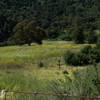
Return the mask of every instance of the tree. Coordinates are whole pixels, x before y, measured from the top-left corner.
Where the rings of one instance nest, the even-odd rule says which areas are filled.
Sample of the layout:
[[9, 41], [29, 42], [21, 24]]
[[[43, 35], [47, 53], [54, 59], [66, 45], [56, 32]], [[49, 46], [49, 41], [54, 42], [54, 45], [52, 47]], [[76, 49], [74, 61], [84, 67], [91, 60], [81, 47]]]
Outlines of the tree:
[[80, 44], [80, 43], [84, 43], [84, 34], [82, 28], [78, 27], [74, 30], [73, 34], [73, 38], [75, 42], [75, 43]]
[[96, 43], [97, 41], [97, 36], [96, 32], [93, 32], [95, 31], [91, 29], [90, 31], [89, 29], [88, 36], [88, 43]]
[[[13, 34], [12, 30], [16, 23], [23, 21], [25, 19], [31, 19], [37, 20], [37, 24], [41, 27], [47, 30], [49, 38], [52, 39], [57, 39], [61, 36], [65, 37], [69, 35], [72, 36], [74, 25], [74, 19], [77, 19], [78, 26], [82, 26], [85, 34], [86, 33], [87, 33], [89, 28], [87, 24], [91, 23], [92, 24], [96, 24], [94, 25], [98, 28], [95, 30], [99, 30], [100, 28], [100, 0], [0, 0], [0, 42], [3, 42], [9, 40], [7, 39], [13, 35]], [[66, 30], [69, 32], [64, 33], [64, 30]], [[71, 38], [72, 40], [72, 37]]]
[[12, 38], [16, 40], [19, 45], [20, 43], [23, 44], [28, 44], [30, 46], [32, 42], [35, 42], [39, 44], [42, 44], [42, 40], [46, 37], [46, 34], [44, 30], [38, 26], [37, 27], [36, 22], [27, 20], [23, 20], [25, 21], [20, 22], [14, 27], [13, 32], [15, 33], [13, 37]]
[[9, 21], [6, 16], [0, 15], [0, 42], [2, 42], [7, 41], [7, 40], [12, 34], [12, 29], [15, 24], [15, 22], [9, 19]]
[[84, 33], [84, 31], [83, 26], [84, 28], [83, 23], [83, 18], [82, 18], [78, 16], [76, 16], [74, 20], [73, 27], [74, 25], [73, 32], [73, 41], [74, 39], [75, 43], [80, 44], [80, 43], [84, 43], [85, 38]]

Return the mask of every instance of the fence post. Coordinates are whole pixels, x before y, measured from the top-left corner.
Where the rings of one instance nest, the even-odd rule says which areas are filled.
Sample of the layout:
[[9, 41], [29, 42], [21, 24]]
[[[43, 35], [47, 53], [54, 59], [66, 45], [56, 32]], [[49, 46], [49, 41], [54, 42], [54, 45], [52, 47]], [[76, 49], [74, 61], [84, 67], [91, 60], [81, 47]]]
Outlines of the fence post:
[[98, 96], [98, 100], [100, 100], [100, 96]]
[[6, 95], [8, 91], [6, 90], [2, 90], [1, 93], [1, 97], [0, 95], [1, 99], [2, 100], [7, 100]]
[[63, 100], [67, 100], [68, 94], [64, 94], [64, 96]]
[[61, 67], [61, 56], [58, 60], [58, 64], [57, 64], [59, 68], [60, 71]]
[[35, 100], [37, 100], [37, 94], [39, 93], [35, 92], [34, 91], [35, 96], [34, 94], [35, 97]]

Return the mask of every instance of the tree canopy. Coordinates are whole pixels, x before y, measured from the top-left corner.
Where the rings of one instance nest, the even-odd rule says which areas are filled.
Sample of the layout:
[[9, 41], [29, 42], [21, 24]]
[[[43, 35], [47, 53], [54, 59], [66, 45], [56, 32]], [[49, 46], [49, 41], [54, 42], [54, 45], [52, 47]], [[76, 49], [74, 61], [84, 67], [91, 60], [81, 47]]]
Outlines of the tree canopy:
[[[69, 40], [73, 40], [73, 36], [72, 35], [74, 30], [76, 30], [74, 26], [74, 24], [77, 22], [75, 21], [77, 17], [80, 19], [81, 24], [78, 24], [78, 27], [82, 27], [84, 35], [87, 31], [87, 34], [92, 32], [89, 32], [90, 28], [90, 25], [94, 26], [96, 28], [92, 30], [94, 31], [96, 30], [100, 30], [100, 0], [0, 0], [0, 42], [5, 41], [14, 34], [12, 30], [16, 24], [26, 19], [31, 20], [35, 20], [37, 23], [37, 25], [44, 29], [48, 32], [48, 38], [53, 39], [57, 39], [60, 37], [65, 37], [63, 36], [67, 37], [62, 39]], [[95, 34], [95, 32], [93, 32], [92, 35]], [[89, 36], [91, 36], [90, 34]]]
[[31, 45], [32, 42], [35, 42], [39, 44], [42, 44], [42, 40], [46, 37], [46, 34], [44, 30], [38, 26], [37, 26], [36, 22], [27, 20], [25, 20], [23, 21], [18, 23], [14, 28], [13, 32], [15, 33], [12, 38], [13, 39], [16, 41], [17, 41], [17, 43], [21, 44], [19, 43], [25, 44], [25, 43], [29, 45]]

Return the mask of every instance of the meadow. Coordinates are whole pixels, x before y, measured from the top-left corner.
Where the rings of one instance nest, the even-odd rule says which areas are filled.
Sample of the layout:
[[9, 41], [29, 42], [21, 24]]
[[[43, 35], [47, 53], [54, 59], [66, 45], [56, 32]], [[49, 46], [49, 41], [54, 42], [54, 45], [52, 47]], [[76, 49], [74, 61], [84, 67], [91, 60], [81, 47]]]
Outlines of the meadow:
[[[48, 66], [52, 67], [57, 65], [57, 61], [61, 58], [62, 60], [63, 56], [67, 50], [80, 50], [78, 49], [83, 48], [84, 45], [88, 45], [87, 44], [81, 45], [82, 44], [78, 45], [77, 45], [72, 42], [58, 41], [53, 42], [51, 41], [44, 41], [42, 45], [32, 44], [32, 46], [22, 45], [24, 46], [12, 46], [4, 47], [0, 47], [0, 69], [3, 65], [3, 69], [6, 65], [6, 67], [11, 67], [10, 64], [16, 67], [22, 67], [22, 65], [27, 66], [28, 66], [27, 64], [31, 65], [35, 65], [39, 63], [39, 62], [43, 62], [45, 66], [46, 67], [50, 67]], [[64, 63], [63, 60], [62, 62]]]
[[[24, 91], [30, 91], [49, 92], [53, 92], [51, 88], [49, 88], [53, 86], [52, 83], [54, 81], [64, 81], [65, 77], [64, 78], [64, 73], [67, 72], [68, 76], [71, 77], [73, 76], [71, 75], [73, 71], [79, 69], [79, 70], [83, 70], [85, 68], [81, 67], [76, 67], [76, 68], [72, 66], [66, 66], [63, 59], [63, 55], [65, 54], [66, 50], [72, 50], [76, 51], [79, 50], [88, 44], [86, 44], [80, 45], [82, 44], [77, 45], [72, 42], [60, 41], [44, 41], [42, 45], [38, 45], [34, 43], [30, 46], [25, 45], [21, 46], [16, 46], [0, 47], [0, 90], [5, 89], [15, 90]], [[8, 93], [8, 99], [11, 100], [58, 100], [56, 97], [47, 97], [49, 96], [44, 97], [38, 96], [37, 99], [35, 96], [17, 95], [13, 93]], [[59, 69], [58, 64], [58, 60], [60, 59], [61, 61], [61, 69]], [[41, 65], [42, 62], [42, 67]], [[34, 98], [35, 98], [35, 99], [31, 99]]]

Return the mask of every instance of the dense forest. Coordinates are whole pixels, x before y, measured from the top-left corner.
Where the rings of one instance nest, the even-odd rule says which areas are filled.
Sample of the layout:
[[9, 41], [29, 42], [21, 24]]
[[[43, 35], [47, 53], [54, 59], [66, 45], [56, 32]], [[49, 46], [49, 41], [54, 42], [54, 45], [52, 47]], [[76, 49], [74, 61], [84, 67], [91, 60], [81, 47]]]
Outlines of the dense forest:
[[[99, 35], [100, 23], [100, 0], [0, 0], [0, 42], [6, 41], [10, 37], [14, 34], [13, 31], [14, 26], [18, 23], [26, 19], [33, 20], [37, 22], [38, 26], [43, 27], [41, 28], [45, 29], [48, 34], [48, 38], [51, 39], [71, 40], [73, 39], [77, 42], [75, 43], [83, 43], [84, 40], [89, 42], [90, 43], [95, 42], [97, 34], [98, 35]], [[82, 41], [76, 41], [80, 39]]]

